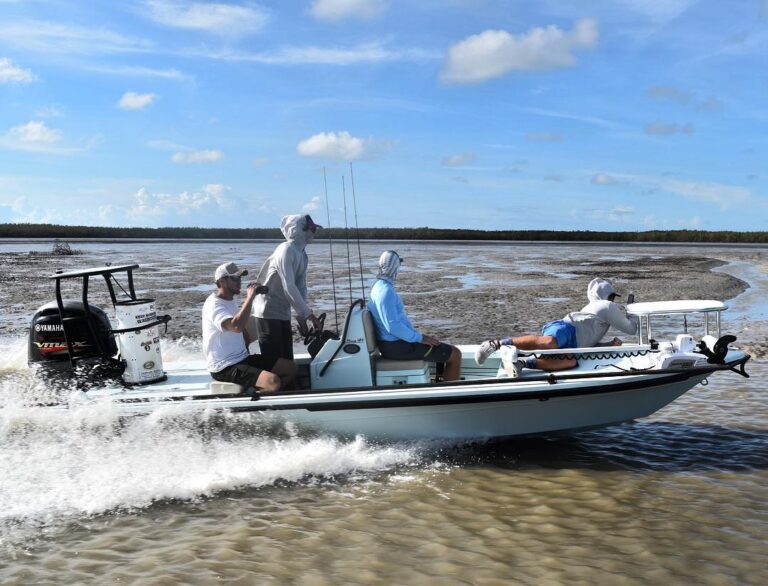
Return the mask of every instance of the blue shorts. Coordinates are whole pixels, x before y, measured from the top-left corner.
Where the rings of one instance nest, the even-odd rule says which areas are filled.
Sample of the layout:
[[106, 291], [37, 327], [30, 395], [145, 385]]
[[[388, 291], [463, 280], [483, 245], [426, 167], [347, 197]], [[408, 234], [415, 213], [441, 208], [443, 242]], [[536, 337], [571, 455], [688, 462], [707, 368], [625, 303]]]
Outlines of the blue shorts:
[[574, 348], [578, 347], [576, 336], [576, 329], [572, 324], [561, 320], [557, 320], [548, 323], [543, 326], [541, 332], [542, 335], [551, 336], [555, 338], [560, 349], [567, 348]]

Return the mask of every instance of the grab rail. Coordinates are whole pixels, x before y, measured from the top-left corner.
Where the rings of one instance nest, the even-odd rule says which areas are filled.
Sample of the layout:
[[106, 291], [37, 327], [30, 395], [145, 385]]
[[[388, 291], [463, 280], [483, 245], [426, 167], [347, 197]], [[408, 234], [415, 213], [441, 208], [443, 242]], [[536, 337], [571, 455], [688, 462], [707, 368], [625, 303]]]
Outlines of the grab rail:
[[347, 315], [342, 333], [339, 340], [339, 344], [329, 360], [325, 363], [317, 376], [322, 377], [328, 368], [334, 360], [345, 343], [352, 314], [354, 308], [359, 304], [363, 309], [366, 302], [362, 299], [356, 299], [351, 305]]
[[144, 324], [130, 328], [118, 329], [110, 329], [109, 332], [113, 334], [119, 334], [132, 332], [136, 332], [153, 327], [159, 325], [166, 325], [166, 333], [167, 331], [167, 325], [170, 320], [171, 322], [172, 316], [165, 314], [167, 315], [159, 316], [157, 320], [148, 324]]

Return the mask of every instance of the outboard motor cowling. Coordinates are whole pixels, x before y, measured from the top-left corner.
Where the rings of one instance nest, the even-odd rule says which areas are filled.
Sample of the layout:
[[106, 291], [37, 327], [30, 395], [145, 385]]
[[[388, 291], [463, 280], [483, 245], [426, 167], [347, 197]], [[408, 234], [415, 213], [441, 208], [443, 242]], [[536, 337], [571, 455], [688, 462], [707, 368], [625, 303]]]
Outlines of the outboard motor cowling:
[[116, 302], [115, 307], [118, 324], [118, 337], [121, 356], [125, 364], [125, 370], [123, 374], [124, 381], [129, 384], [145, 384], [157, 381], [164, 380], [166, 376], [163, 370], [158, 323], [168, 320], [158, 319], [154, 299], [133, 299], [135, 300]]
[[[72, 346], [74, 359], [114, 357], [117, 353], [117, 346], [111, 331], [111, 327], [108, 316], [99, 307], [89, 304], [87, 313], [82, 301], [65, 301], [63, 305], [63, 316], [67, 323], [67, 330]], [[69, 369], [72, 363], [58, 307], [55, 301], [40, 307], [32, 318], [29, 331], [28, 356], [28, 364], [43, 364], [57, 368]]]

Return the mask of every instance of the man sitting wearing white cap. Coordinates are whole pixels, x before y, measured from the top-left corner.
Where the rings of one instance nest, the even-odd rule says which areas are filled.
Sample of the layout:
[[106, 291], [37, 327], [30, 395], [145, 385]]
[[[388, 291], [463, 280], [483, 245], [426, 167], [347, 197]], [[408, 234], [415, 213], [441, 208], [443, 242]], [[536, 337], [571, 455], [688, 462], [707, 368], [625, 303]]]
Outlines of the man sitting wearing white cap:
[[383, 252], [379, 260], [379, 271], [376, 282], [372, 285], [368, 307], [374, 322], [379, 349], [384, 358], [395, 360], [420, 360], [445, 363], [443, 381], [458, 380], [461, 366], [461, 354], [457, 347], [442, 342], [433, 336], [421, 333], [414, 328], [405, 312], [403, 303], [395, 288], [395, 282], [402, 260], [398, 253], [392, 250]]
[[220, 265], [215, 272], [215, 282], [218, 289], [206, 299], [202, 310], [203, 334], [203, 347], [207, 360], [207, 367], [214, 379], [221, 382], [231, 382], [242, 386], [247, 390], [251, 388], [268, 393], [277, 391], [291, 383], [296, 373], [296, 367], [293, 361], [279, 358], [259, 355], [250, 355], [247, 348], [250, 342], [245, 326], [251, 314], [252, 305], [256, 295], [266, 293], [268, 288], [255, 282], [248, 284], [243, 305], [239, 309], [233, 297], [240, 293], [242, 276], [249, 274], [247, 270], [240, 270], [233, 261]]
[[575, 358], [541, 357], [529, 356], [523, 359], [518, 358], [518, 350], [586, 348], [602, 345], [622, 345], [620, 338], [614, 338], [609, 342], [601, 344], [602, 339], [611, 326], [631, 335], [637, 333], [639, 325], [638, 317], [627, 314], [614, 300], [619, 295], [610, 281], [600, 278], [595, 278], [589, 283], [587, 294], [590, 303], [579, 311], [570, 313], [562, 319], [550, 322], [544, 325], [539, 335], [527, 335], [488, 340], [482, 343], [475, 354], [475, 361], [481, 366], [496, 350], [501, 350], [502, 363], [507, 373], [512, 377], [518, 377], [522, 368], [534, 368], [547, 371], [556, 371], [575, 367], [578, 362]]

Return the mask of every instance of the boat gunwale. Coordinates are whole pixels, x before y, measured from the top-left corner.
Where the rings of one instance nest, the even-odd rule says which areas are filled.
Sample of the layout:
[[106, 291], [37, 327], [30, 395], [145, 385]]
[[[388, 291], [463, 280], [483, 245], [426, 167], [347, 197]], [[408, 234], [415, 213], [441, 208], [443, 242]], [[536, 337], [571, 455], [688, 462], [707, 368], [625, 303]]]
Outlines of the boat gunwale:
[[[553, 398], [599, 394], [655, 387], [681, 382], [697, 377], [704, 377], [716, 371], [732, 370], [748, 361], [751, 356], [746, 355], [724, 364], [682, 369], [663, 369], [652, 371], [626, 371], [614, 373], [582, 373], [562, 376], [553, 382], [546, 376], [533, 377], [524, 379], [494, 379], [467, 381], [459, 381], [429, 386], [424, 384], [387, 386], [361, 389], [346, 388], [328, 392], [286, 391], [268, 395], [248, 397], [244, 395], [214, 395], [132, 398], [108, 397], [113, 402], [119, 404], [136, 404], [156, 402], [206, 402], [216, 402], [216, 407], [228, 409], [234, 412], [304, 409], [310, 411], [344, 410], [475, 403], [520, 401], [537, 399], [543, 401]], [[591, 378], [631, 377], [636, 380], [592, 385], [588, 387], [568, 385], [556, 389], [556, 383]], [[531, 383], [549, 382], [548, 387], [530, 390], [512, 390], [510, 386]], [[497, 385], [501, 382], [503, 388], [487, 390], [470, 388], [465, 393], [455, 393], [454, 389], [464, 387]], [[420, 397], [396, 396], [391, 391], [410, 392], [421, 392]], [[347, 400], [330, 400], [353, 394], [361, 397], [356, 400], [352, 397]]]

